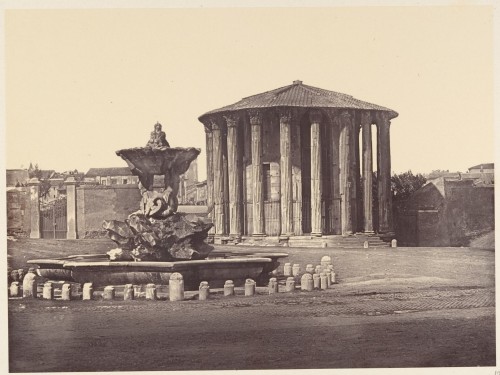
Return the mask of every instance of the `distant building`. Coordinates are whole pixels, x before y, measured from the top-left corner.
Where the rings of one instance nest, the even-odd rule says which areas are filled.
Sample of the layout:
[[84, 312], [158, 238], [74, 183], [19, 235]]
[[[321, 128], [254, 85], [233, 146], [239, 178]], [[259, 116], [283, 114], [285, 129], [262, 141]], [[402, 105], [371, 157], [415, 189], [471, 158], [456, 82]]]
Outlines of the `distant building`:
[[494, 163], [484, 163], [486, 164], [482, 164], [471, 167], [468, 169], [468, 173], [494, 173]]
[[7, 169], [6, 172], [6, 187], [17, 187], [25, 185], [29, 179], [29, 174], [28, 170], [24, 169]]
[[84, 176], [84, 182], [90, 183], [94, 183], [102, 185], [111, 185], [134, 184], [138, 184], [138, 177], [133, 175], [128, 167], [113, 167], [111, 168], [90, 168]]

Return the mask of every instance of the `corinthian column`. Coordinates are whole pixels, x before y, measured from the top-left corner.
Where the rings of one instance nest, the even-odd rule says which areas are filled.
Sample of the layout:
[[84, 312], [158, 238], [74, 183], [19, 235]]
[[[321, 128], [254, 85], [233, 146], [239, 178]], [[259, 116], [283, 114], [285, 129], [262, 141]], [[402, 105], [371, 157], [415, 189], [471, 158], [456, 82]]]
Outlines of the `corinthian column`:
[[224, 233], [224, 209], [223, 205], [224, 199], [224, 181], [222, 140], [221, 127], [217, 120], [212, 120], [213, 148], [213, 178], [214, 180], [213, 185], [214, 213], [215, 236], [222, 236]]
[[390, 122], [388, 114], [384, 112], [377, 113], [378, 147], [378, 159], [380, 162], [378, 166], [378, 190], [379, 212], [379, 233], [393, 234], [392, 206], [391, 183], [391, 171], [390, 148]]
[[[213, 137], [211, 125], [208, 121], [204, 123], [205, 127], [206, 139], [206, 145], [207, 181], [207, 205], [209, 209], [209, 217], [214, 221], [214, 213], [213, 209], [214, 201], [213, 197], [214, 185], [214, 179], [213, 156]], [[212, 227], [209, 232], [209, 235], [213, 235], [214, 231], [214, 227]]]
[[363, 158], [362, 162], [363, 174], [363, 205], [364, 227], [364, 232], [368, 233], [373, 232], [372, 190], [372, 172], [373, 168], [372, 155], [372, 149], [371, 116], [370, 112], [363, 112], [361, 115], [362, 137], [362, 152]]
[[322, 213], [321, 174], [321, 145], [320, 130], [321, 112], [316, 110], [312, 110], [309, 115], [311, 126], [311, 234], [315, 236], [322, 236]]
[[253, 236], [264, 236], [264, 208], [263, 185], [262, 149], [262, 115], [260, 111], [250, 110], [249, 113], [251, 128], [251, 146], [252, 168], [252, 180], [253, 184], [252, 195], [253, 205], [252, 203], [253, 223]]
[[353, 154], [353, 150], [351, 150], [352, 141], [351, 140], [353, 133], [351, 116], [346, 110], [340, 115], [341, 126], [340, 139], [339, 143], [340, 149], [340, 179], [341, 201], [341, 221], [342, 235], [348, 235], [353, 233], [352, 212], [351, 206], [352, 190], [352, 170], [351, 166]]
[[284, 110], [279, 113], [280, 119], [280, 160], [281, 194], [281, 199], [280, 203], [281, 207], [281, 234], [284, 235], [289, 236], [293, 234], [293, 208], [292, 185], [292, 173], [291, 150], [291, 121], [292, 115], [290, 110]]
[[226, 120], [227, 126], [227, 142], [228, 164], [229, 190], [229, 217], [230, 221], [229, 232], [230, 236], [237, 238], [241, 238], [241, 172], [239, 169], [238, 157], [240, 150], [239, 151], [240, 146], [238, 142], [238, 131], [237, 124], [239, 117], [234, 114], [223, 116]]

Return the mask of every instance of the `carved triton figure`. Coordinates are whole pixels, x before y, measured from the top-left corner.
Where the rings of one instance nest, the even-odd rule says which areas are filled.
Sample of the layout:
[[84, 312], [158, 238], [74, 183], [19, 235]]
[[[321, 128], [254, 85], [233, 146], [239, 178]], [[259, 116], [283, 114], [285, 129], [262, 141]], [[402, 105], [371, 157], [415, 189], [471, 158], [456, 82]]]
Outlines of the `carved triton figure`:
[[162, 131], [162, 126], [158, 121], [154, 126], [154, 130], [151, 134], [150, 139], [146, 145], [146, 147], [151, 147], [152, 149], [165, 150], [165, 149], [171, 147], [166, 139], [166, 136], [164, 131]]

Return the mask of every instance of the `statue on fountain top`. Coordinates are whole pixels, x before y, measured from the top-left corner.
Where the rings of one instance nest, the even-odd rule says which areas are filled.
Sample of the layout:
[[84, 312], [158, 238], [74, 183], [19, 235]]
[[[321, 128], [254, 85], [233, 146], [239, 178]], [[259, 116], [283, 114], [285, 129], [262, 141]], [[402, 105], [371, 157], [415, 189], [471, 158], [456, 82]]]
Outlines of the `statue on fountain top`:
[[154, 126], [154, 131], [150, 133], [150, 138], [146, 146], [147, 147], [149, 147], [153, 149], [164, 150], [171, 147], [166, 139], [166, 135], [164, 131], [162, 131], [162, 126], [158, 121]]

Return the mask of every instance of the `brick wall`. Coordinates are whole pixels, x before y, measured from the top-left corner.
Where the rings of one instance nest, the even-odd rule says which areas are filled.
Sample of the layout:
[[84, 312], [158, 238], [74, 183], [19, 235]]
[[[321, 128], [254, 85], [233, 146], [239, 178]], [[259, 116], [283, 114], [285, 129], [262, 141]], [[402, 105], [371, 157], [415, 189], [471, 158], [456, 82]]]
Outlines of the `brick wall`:
[[7, 230], [8, 234], [16, 234], [29, 235], [30, 231], [30, 205], [29, 188], [18, 188], [16, 189], [7, 191]]
[[99, 185], [97, 186], [83, 186], [77, 187], [77, 230], [78, 238], [92, 237], [96, 236], [97, 232], [102, 232], [102, 224], [103, 220], [123, 220], [127, 218], [129, 214], [139, 209], [140, 193], [136, 185], [119, 185], [105, 186]]

